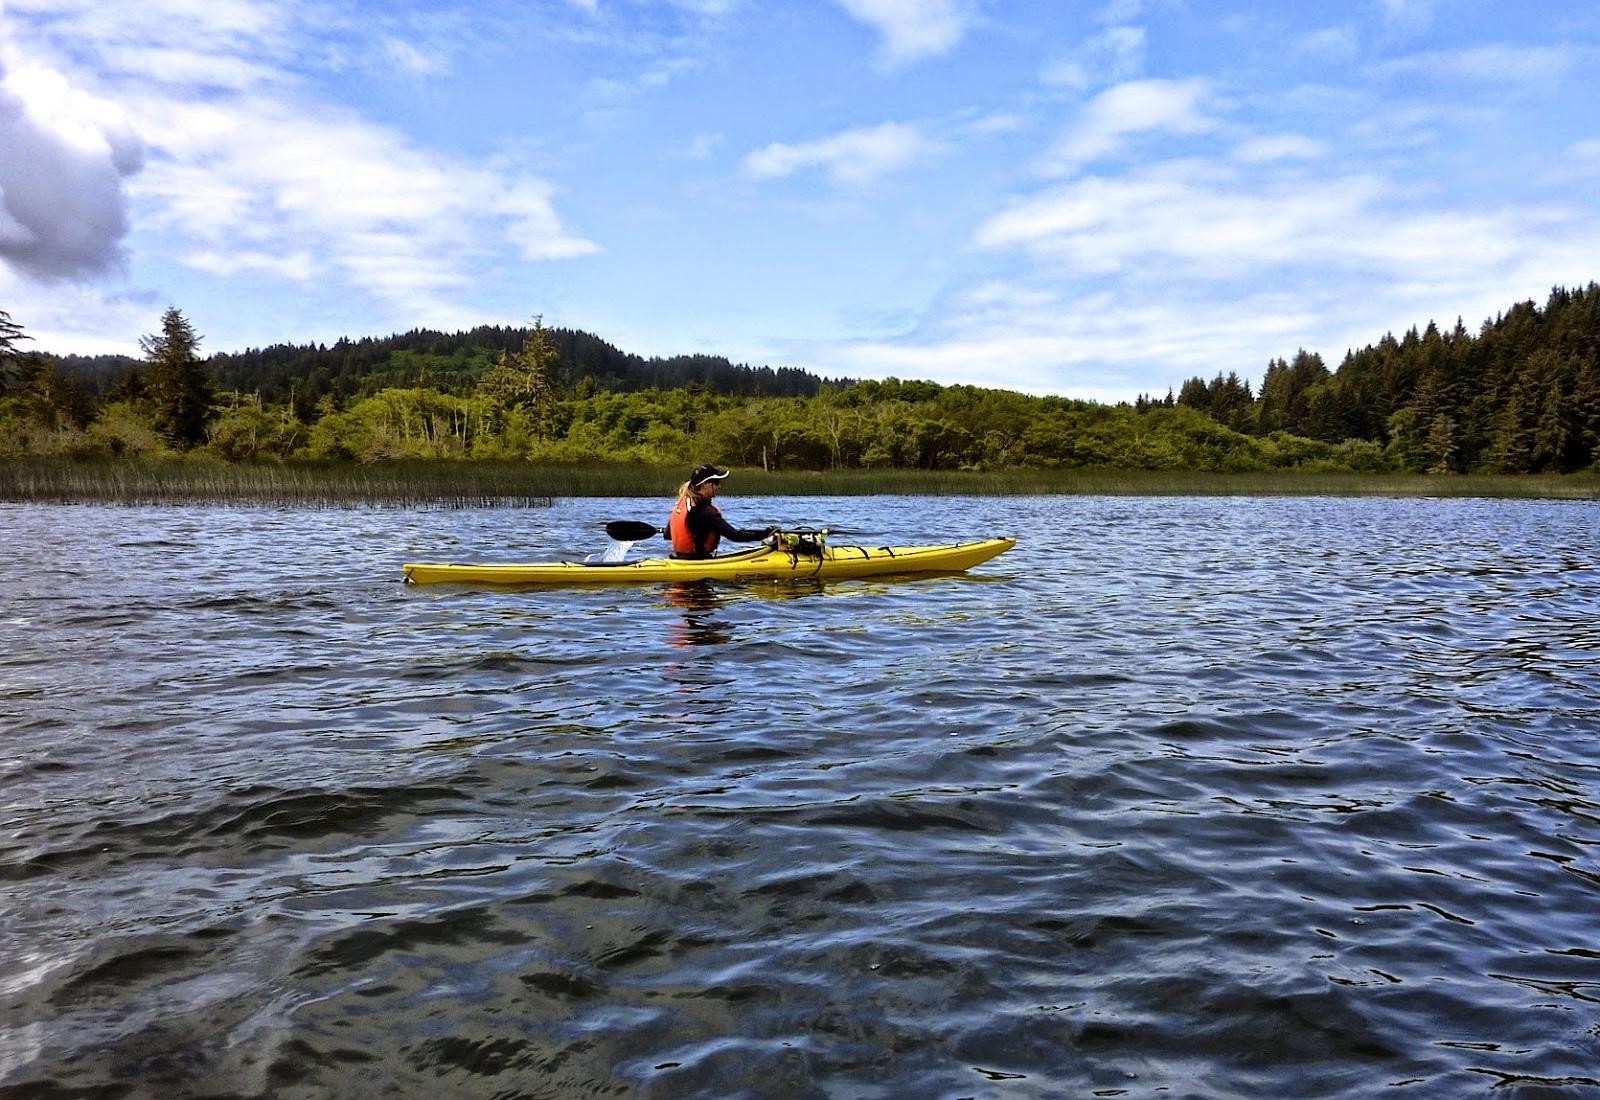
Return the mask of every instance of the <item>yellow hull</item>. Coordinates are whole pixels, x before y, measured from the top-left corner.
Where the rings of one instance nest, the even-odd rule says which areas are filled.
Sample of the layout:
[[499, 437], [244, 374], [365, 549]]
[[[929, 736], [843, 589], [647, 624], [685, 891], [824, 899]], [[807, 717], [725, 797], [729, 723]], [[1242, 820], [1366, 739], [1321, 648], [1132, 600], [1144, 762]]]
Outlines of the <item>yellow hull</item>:
[[847, 579], [872, 575], [961, 571], [995, 557], [1015, 545], [1015, 538], [998, 538], [974, 542], [933, 546], [897, 547], [823, 546], [820, 555], [790, 552], [765, 546], [703, 560], [651, 558], [617, 564], [568, 562], [536, 564], [409, 563], [403, 566], [406, 581], [414, 583], [458, 583], [511, 585], [647, 583], [702, 580], [755, 581], [786, 579]]

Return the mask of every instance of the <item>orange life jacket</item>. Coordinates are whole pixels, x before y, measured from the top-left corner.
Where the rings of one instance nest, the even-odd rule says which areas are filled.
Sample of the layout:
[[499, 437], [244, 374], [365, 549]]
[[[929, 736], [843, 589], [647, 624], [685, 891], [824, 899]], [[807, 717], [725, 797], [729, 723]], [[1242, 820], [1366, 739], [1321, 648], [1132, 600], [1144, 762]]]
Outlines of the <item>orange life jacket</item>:
[[705, 545], [697, 545], [689, 524], [689, 513], [694, 507], [707, 508], [714, 514], [719, 510], [708, 501], [701, 501], [691, 495], [678, 500], [674, 506], [668, 522], [668, 532], [674, 553], [678, 555], [689, 556], [707, 555], [715, 551], [720, 542], [720, 535], [713, 530], [704, 533]]

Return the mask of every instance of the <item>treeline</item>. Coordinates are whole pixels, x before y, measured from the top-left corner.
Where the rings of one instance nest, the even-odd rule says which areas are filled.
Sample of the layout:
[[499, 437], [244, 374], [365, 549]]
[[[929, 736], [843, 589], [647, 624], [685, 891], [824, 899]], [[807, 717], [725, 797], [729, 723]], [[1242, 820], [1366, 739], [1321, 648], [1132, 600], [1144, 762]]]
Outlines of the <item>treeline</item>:
[[1592, 283], [1580, 290], [1554, 289], [1542, 309], [1530, 301], [1518, 304], [1471, 334], [1460, 321], [1444, 333], [1435, 324], [1349, 352], [1335, 371], [1329, 371], [1320, 355], [1300, 350], [1293, 359], [1269, 362], [1257, 394], [1234, 373], [1186, 381], [1174, 401], [1205, 413], [1233, 430], [1257, 436], [1280, 432], [1325, 442], [1360, 440], [1378, 443], [1394, 468], [1424, 472], [1572, 472], [1600, 462], [1600, 285]]
[[1444, 334], [1435, 325], [1349, 353], [1335, 372], [1309, 351], [1269, 363], [1258, 393], [1235, 372], [1189, 381], [1175, 394], [1116, 405], [914, 381], [830, 381], [805, 372], [736, 366], [716, 357], [643, 360], [581, 333], [544, 328], [482, 328], [450, 336], [420, 331], [388, 338], [198, 358], [198, 339], [177, 309], [167, 311], [161, 333], [143, 338], [143, 360], [29, 355], [21, 327], [0, 311], [0, 453], [95, 456], [197, 452], [232, 461], [295, 460], [491, 459], [551, 462], [618, 461], [676, 464], [710, 461], [775, 469], [886, 468], [975, 469], [1087, 467], [1227, 472], [1275, 469], [1446, 472], [1563, 472], [1593, 467], [1600, 456], [1600, 286], [1556, 291], [1543, 308], [1523, 302], [1470, 335], [1460, 323]]
[[[388, 388], [430, 388], [459, 395], [470, 391], [501, 355], [516, 351], [527, 337], [528, 328], [480, 326], [468, 331], [447, 334], [425, 328], [381, 338], [341, 339], [333, 344], [278, 345], [210, 356], [208, 366], [219, 389], [256, 395], [268, 403], [292, 403], [304, 419], [324, 396], [344, 400], [371, 395]], [[745, 396], [814, 396], [826, 380], [798, 368], [753, 367], [706, 354], [647, 358], [624, 352], [588, 332], [544, 327], [545, 339], [554, 347], [557, 360], [553, 382], [564, 390], [630, 392], [700, 386], [722, 394]], [[60, 369], [77, 379], [91, 396], [106, 396], [140, 364], [129, 356], [62, 356]]]

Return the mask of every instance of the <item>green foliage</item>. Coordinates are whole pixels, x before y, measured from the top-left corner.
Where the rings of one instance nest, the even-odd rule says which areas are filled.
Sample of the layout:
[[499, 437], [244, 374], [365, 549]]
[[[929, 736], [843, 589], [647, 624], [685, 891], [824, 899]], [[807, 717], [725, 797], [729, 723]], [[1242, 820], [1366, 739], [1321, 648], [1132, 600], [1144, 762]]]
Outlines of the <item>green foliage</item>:
[[91, 441], [93, 454], [112, 457], [168, 457], [173, 453], [156, 426], [145, 405], [139, 402], [125, 400], [112, 402], [103, 406], [86, 433]]
[[491, 435], [504, 433], [508, 414], [521, 413], [523, 418], [521, 427], [531, 432], [535, 440], [543, 438], [549, 428], [557, 395], [555, 374], [560, 359], [540, 318], [536, 318], [520, 349], [514, 352], [501, 351], [494, 367], [483, 375], [476, 388], [476, 395], [482, 402], [486, 419], [485, 427]]
[[[641, 361], [583, 334], [545, 328], [483, 329], [453, 337], [419, 331], [385, 341], [341, 341], [332, 348], [276, 349], [208, 361], [241, 378], [248, 363], [273, 365], [268, 386], [234, 388], [214, 399], [193, 331], [175, 309], [167, 311], [161, 336], [145, 338], [146, 365], [85, 374], [82, 360], [29, 356], [11, 376], [0, 404], [0, 450], [8, 454], [148, 454], [172, 446], [239, 463], [292, 459], [377, 463], [450, 459], [593, 466], [613, 462], [682, 467], [705, 460], [768, 472], [907, 471], [1139, 471], [1228, 475], [1296, 471], [1428, 474], [1570, 472], [1600, 464], [1600, 285], [1556, 291], [1542, 309], [1528, 301], [1470, 335], [1459, 320], [1449, 331], [1432, 324], [1348, 353], [1336, 372], [1305, 349], [1269, 363], [1258, 394], [1234, 371], [1188, 380], [1175, 395], [1114, 406], [998, 390], [895, 379], [827, 383], [815, 376], [740, 368], [706, 357]], [[0, 332], [7, 353], [23, 335], [13, 324]], [[640, 384], [651, 377], [671, 377], [671, 385]]]
[[[1220, 373], [1209, 383], [1194, 377], [1184, 384], [1177, 399], [1177, 404], [1206, 413], [1219, 422], [1237, 431], [1245, 431], [1255, 426], [1259, 416], [1259, 411], [1248, 384], [1231, 371], [1224, 375]], [[1273, 368], [1269, 366], [1268, 379], [1273, 378]]]
[[25, 335], [22, 326], [14, 322], [8, 312], [0, 309], [0, 395], [4, 395], [20, 381], [25, 355], [17, 346], [21, 341], [33, 339]]
[[158, 432], [182, 449], [204, 442], [213, 396], [213, 390], [209, 372], [197, 355], [200, 340], [189, 323], [175, 307], [169, 307], [163, 315], [161, 333], [142, 337], [140, 343], [147, 362], [143, 382]]
[[209, 424], [207, 450], [216, 457], [233, 462], [289, 458], [306, 436], [305, 426], [295, 417], [292, 407], [287, 405], [266, 407], [258, 395], [223, 394], [215, 417]]

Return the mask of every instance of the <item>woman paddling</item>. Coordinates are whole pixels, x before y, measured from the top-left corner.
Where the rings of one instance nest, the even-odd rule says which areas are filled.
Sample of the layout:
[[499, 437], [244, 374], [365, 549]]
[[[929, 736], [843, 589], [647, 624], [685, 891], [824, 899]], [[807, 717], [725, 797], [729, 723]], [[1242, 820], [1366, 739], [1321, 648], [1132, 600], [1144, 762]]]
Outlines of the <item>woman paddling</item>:
[[695, 466], [686, 482], [681, 486], [665, 532], [673, 547], [673, 557], [680, 559], [702, 559], [711, 557], [723, 537], [738, 542], [753, 542], [769, 537], [777, 528], [737, 529], [729, 525], [713, 502], [722, 481], [730, 472], [708, 464]]

